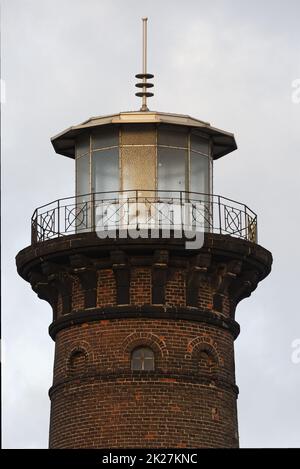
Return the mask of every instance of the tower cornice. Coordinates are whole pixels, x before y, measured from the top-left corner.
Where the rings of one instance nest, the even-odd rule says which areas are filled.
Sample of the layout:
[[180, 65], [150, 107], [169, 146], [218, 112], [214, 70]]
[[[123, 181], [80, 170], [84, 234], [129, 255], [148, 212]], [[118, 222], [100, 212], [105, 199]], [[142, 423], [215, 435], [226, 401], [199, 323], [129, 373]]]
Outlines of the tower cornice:
[[[272, 256], [267, 250], [254, 243], [225, 235], [206, 233], [204, 243], [201, 249], [185, 249], [184, 240], [174, 238], [166, 239], [99, 239], [95, 233], [83, 233], [46, 241], [26, 248], [17, 255], [17, 270], [23, 278], [31, 283], [32, 288], [40, 298], [48, 301], [53, 310], [53, 321], [49, 329], [50, 336], [54, 339], [58, 331], [75, 325], [102, 320], [133, 318], [160, 318], [204, 322], [230, 331], [235, 339], [239, 332], [239, 325], [234, 321], [236, 305], [244, 298], [249, 296], [263, 278], [267, 276], [271, 268]], [[137, 303], [134, 294], [134, 271], [141, 268], [146, 269], [149, 279], [150, 297], [141, 304]], [[183, 303], [170, 306], [169, 301], [169, 286], [175, 275], [182, 275]], [[110, 285], [114, 284], [109, 301], [96, 295], [102, 272], [111, 272]], [[78, 292], [79, 286], [83, 296], [79, 307], [74, 292]], [[209, 297], [201, 298], [203, 286], [210, 292]]]
[[[18, 272], [25, 280], [29, 281], [29, 273], [37, 268], [46, 261], [64, 260], [66, 266], [70, 265], [70, 256], [78, 255], [83, 256], [91, 263], [91, 258], [102, 256], [112, 251], [123, 251], [127, 253], [137, 252], [141, 255], [166, 250], [171, 253], [179, 253], [182, 261], [192, 258], [199, 254], [213, 254], [219, 263], [238, 261], [243, 263], [243, 271], [248, 270], [258, 271], [258, 281], [262, 280], [271, 272], [272, 256], [270, 252], [258, 244], [227, 235], [205, 233], [204, 244], [200, 250], [185, 248], [185, 239], [175, 238], [165, 239], [161, 238], [153, 239], [132, 238], [122, 239], [118, 238], [114, 239], [109, 238], [100, 239], [94, 231], [51, 239], [34, 245], [29, 246], [20, 251], [16, 257], [16, 261]], [[96, 261], [100, 267], [111, 266], [114, 262], [111, 256], [107, 256], [100, 261]]]

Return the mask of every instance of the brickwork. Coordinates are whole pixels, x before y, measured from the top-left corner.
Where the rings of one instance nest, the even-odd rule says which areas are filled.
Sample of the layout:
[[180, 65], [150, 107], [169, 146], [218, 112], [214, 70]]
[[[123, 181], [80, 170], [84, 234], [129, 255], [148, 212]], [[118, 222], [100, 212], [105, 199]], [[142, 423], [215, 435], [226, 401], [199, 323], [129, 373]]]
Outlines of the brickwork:
[[[126, 318], [88, 322], [61, 330], [56, 336], [56, 348], [53, 387], [50, 392], [52, 407], [51, 415], [50, 446], [54, 448], [139, 446], [148, 447], [234, 447], [238, 445], [236, 407], [237, 389], [235, 385], [233, 349], [233, 335], [215, 326], [183, 320], [130, 319]], [[135, 305], [151, 304], [152, 271], [150, 266], [130, 268], [130, 304]], [[166, 306], [186, 306], [186, 270], [173, 268], [168, 274], [165, 289]], [[103, 269], [97, 273], [97, 307], [116, 305], [116, 287], [113, 269]], [[131, 372], [130, 353], [138, 345], [151, 347], [155, 354], [155, 372]], [[213, 290], [208, 280], [204, 278], [199, 288], [198, 307], [211, 309]], [[73, 287], [73, 307], [82, 308], [83, 292], [77, 280]]]
[[84, 292], [79, 280], [79, 278], [73, 275], [72, 299], [72, 309], [80, 309], [84, 307]]
[[[176, 447], [225, 447], [238, 447], [237, 401], [238, 389], [235, 384], [234, 341], [240, 329], [234, 318], [237, 304], [254, 290], [259, 282], [269, 273], [272, 260], [270, 253], [257, 245], [222, 235], [207, 235], [202, 249], [196, 252], [183, 250], [180, 239], [161, 244], [126, 245], [99, 239], [90, 233], [44, 242], [37, 247], [30, 247], [20, 252], [17, 258], [18, 271], [31, 285], [40, 298], [48, 301], [53, 310], [53, 321], [49, 329], [50, 336], [56, 341], [53, 384], [49, 392], [51, 401], [50, 448], [112, 448], [135, 447], [155, 448]], [[138, 346], [151, 348], [154, 354], [154, 371], [132, 371], [131, 354]]]
[[185, 293], [186, 277], [184, 270], [178, 270], [171, 272], [170, 278], [167, 282], [166, 287], [166, 304], [173, 306], [186, 306], [186, 297]]
[[[152, 280], [152, 271], [151, 267], [131, 267], [130, 273], [129, 296], [130, 300], [129, 304], [136, 305], [151, 304]], [[187, 268], [176, 269], [172, 269], [168, 275], [165, 287], [165, 305], [183, 307], [187, 306], [186, 297], [186, 286]], [[112, 268], [97, 270], [97, 291], [95, 307], [100, 307], [113, 306], [117, 305], [116, 296], [116, 279]], [[215, 290], [211, 285], [208, 279], [203, 279], [199, 286], [197, 302], [194, 306], [203, 309], [214, 310], [214, 301], [213, 301]], [[84, 295], [85, 291], [82, 286], [79, 279], [75, 274], [69, 277], [72, 284], [71, 307], [72, 311], [84, 309]], [[229, 316], [230, 308], [230, 300], [227, 295], [222, 295], [222, 312], [225, 316]], [[59, 293], [57, 303], [57, 317], [62, 316], [62, 297]]]
[[106, 269], [98, 271], [97, 294], [97, 303], [99, 306], [110, 305], [116, 305], [116, 290], [115, 279], [113, 273], [111, 269]]
[[151, 303], [151, 268], [141, 268], [143, 267], [137, 268], [136, 267], [131, 269], [130, 276], [130, 303], [138, 305], [147, 304]]
[[[53, 387], [50, 392], [52, 404], [50, 446], [63, 448], [80, 447], [170, 447], [174, 446], [189, 447], [230, 447], [238, 445], [237, 432], [236, 401], [237, 393], [234, 381], [233, 339], [231, 334], [216, 327], [179, 320], [120, 319], [76, 326], [60, 331], [57, 335]], [[155, 372], [131, 372], [130, 351], [138, 345], [151, 346], [155, 354]], [[75, 350], [81, 350], [83, 358], [77, 363], [78, 371], [71, 368], [70, 358]], [[200, 359], [201, 350], [206, 350], [208, 358]], [[86, 356], [83, 369], [82, 362]]]

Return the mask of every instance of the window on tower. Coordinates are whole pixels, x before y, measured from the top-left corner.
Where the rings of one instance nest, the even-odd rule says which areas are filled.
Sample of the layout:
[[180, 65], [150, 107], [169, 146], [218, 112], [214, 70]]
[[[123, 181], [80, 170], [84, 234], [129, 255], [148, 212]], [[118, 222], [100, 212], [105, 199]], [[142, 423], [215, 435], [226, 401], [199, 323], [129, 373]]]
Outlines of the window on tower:
[[131, 369], [135, 371], [150, 371], [154, 370], [155, 366], [154, 359], [154, 353], [152, 349], [148, 347], [139, 347], [135, 349], [134, 349], [131, 355]]
[[85, 350], [81, 349], [77, 349], [72, 352], [70, 357], [69, 359], [69, 363], [70, 371], [74, 373], [80, 373], [84, 371], [87, 363], [87, 354]]

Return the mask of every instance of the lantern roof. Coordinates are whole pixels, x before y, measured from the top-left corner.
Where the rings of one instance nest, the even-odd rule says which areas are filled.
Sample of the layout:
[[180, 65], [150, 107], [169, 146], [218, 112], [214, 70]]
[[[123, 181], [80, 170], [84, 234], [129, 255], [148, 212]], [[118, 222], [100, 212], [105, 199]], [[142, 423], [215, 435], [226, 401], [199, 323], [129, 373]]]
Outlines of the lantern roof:
[[201, 131], [201, 133], [210, 137], [212, 142], [212, 155], [215, 160], [237, 149], [236, 141], [233, 134], [216, 128], [212, 126], [207, 122], [186, 115], [160, 112], [154, 111], [130, 111], [104, 116], [100, 116], [92, 117], [78, 125], [72, 126], [53, 137], [51, 141], [56, 152], [57, 153], [71, 158], [75, 158], [75, 146], [76, 138], [81, 134], [96, 128], [106, 126], [126, 124], [141, 124], [145, 125], [150, 124], [165, 124], [183, 126], [188, 127], [192, 130], [196, 130]]

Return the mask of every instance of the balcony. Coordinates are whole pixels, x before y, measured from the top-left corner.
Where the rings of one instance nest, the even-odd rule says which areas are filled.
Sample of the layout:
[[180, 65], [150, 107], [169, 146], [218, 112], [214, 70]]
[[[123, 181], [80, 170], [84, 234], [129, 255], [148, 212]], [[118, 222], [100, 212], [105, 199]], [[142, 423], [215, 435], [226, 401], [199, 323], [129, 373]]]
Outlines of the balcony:
[[52, 239], [78, 233], [95, 231], [101, 239], [108, 236], [125, 238], [133, 235], [137, 237], [139, 233], [151, 231], [153, 237], [183, 237], [189, 232], [189, 237], [197, 232], [206, 232], [227, 235], [247, 240], [253, 243], [257, 243], [257, 215], [245, 205], [230, 199], [217, 195], [180, 191], [166, 191], [132, 190], [130, 191], [98, 192], [57, 200], [36, 209], [33, 214], [31, 221], [32, 245]]

